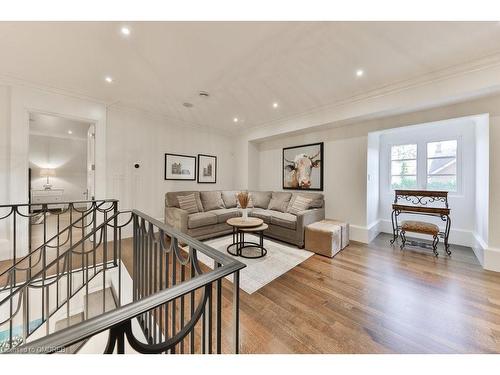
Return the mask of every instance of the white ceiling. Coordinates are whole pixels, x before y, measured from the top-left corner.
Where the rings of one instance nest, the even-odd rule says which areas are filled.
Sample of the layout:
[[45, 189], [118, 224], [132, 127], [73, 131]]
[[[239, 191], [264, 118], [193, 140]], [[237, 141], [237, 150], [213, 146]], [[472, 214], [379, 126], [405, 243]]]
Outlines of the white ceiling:
[[[127, 23], [107, 22], [0, 22], [0, 74], [38, 84], [57, 88], [110, 103], [118, 103], [151, 111], [180, 119], [189, 123], [226, 129], [255, 126], [313, 111], [337, 101], [394, 83], [412, 79], [500, 52], [500, 24], [496, 22], [131, 22]], [[131, 34], [128, 38], [120, 34], [121, 25], [130, 26]], [[198, 90], [207, 90], [211, 95], [209, 99], [198, 98]], [[357, 68], [364, 68], [365, 74], [361, 79], [354, 76]], [[114, 78], [113, 84], [107, 84], [104, 79], [108, 74]], [[193, 109], [182, 107], [184, 102], [194, 103]], [[277, 109], [272, 108], [273, 101], [280, 103]], [[242, 121], [232, 123], [235, 116]]]
[[[30, 134], [34, 134], [43, 135], [62, 138], [81, 139], [85, 140], [87, 137], [88, 129], [91, 124], [84, 122], [51, 115], [38, 113], [30, 113]], [[67, 133], [71, 130], [71, 134]]]

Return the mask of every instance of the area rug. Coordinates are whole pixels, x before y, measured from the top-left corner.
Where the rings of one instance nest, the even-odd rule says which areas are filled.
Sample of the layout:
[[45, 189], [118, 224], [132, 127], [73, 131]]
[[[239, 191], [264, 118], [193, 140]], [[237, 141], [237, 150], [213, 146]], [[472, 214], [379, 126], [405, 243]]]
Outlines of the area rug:
[[[292, 245], [288, 245], [280, 242], [264, 239], [264, 247], [268, 250], [267, 255], [262, 258], [254, 259], [250, 259], [239, 257], [232, 257], [247, 265], [240, 272], [240, 288], [249, 294], [252, 294], [273, 280], [284, 274], [312, 256], [314, 253], [296, 247]], [[232, 235], [210, 240], [204, 242], [208, 245], [230, 256], [226, 251], [227, 246], [232, 243]], [[198, 257], [200, 261], [211, 268], [213, 268], [213, 260], [200, 252], [198, 252]], [[246, 233], [245, 238], [246, 241], [258, 242], [258, 237]], [[232, 274], [226, 278], [232, 282]], [[248, 251], [253, 251], [253, 249], [248, 249]]]

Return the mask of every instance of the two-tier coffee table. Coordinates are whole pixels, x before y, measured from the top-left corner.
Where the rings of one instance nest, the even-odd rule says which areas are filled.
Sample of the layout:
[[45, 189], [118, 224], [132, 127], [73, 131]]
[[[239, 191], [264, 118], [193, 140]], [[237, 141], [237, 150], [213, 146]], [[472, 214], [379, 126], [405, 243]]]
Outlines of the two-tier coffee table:
[[[232, 244], [227, 246], [227, 252], [232, 255], [252, 259], [264, 257], [267, 253], [267, 251], [264, 247], [263, 240], [264, 231], [268, 229], [268, 225], [264, 223], [262, 219], [258, 218], [248, 218], [244, 219], [240, 217], [227, 219], [226, 223], [233, 228]], [[259, 235], [259, 242], [245, 241], [245, 233], [254, 233]], [[260, 250], [260, 254], [254, 255], [244, 254], [243, 249], [249, 249], [251, 248]]]

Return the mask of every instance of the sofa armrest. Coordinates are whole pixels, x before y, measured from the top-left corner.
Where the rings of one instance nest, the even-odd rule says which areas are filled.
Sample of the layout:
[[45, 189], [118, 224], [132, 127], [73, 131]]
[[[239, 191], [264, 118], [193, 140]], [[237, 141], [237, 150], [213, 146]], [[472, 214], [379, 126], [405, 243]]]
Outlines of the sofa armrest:
[[165, 223], [184, 233], [187, 233], [188, 217], [188, 212], [179, 208], [173, 207], [165, 207]]
[[299, 212], [297, 215], [297, 237], [298, 243], [302, 246], [304, 246], [304, 240], [305, 226], [310, 224], [325, 219], [325, 208], [317, 208], [315, 209], [311, 209]]

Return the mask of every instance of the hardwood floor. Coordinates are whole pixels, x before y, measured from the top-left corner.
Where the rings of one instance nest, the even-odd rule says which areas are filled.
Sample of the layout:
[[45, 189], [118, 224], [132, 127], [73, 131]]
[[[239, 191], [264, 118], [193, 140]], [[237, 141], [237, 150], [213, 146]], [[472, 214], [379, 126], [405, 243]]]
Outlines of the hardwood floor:
[[[443, 255], [436, 259], [429, 250], [409, 248], [403, 252], [389, 245], [389, 236], [381, 235], [369, 245], [354, 242], [333, 259], [315, 255], [251, 295], [241, 290], [240, 311], [241, 353], [485, 353], [500, 352], [500, 274], [483, 270], [477, 261], [471, 249], [453, 246], [451, 259]], [[224, 279], [223, 288], [224, 306], [223, 317], [225, 323], [223, 351], [230, 353], [232, 284]], [[126, 259], [129, 246], [123, 246], [123, 255], [128, 268], [130, 263]]]
[[[427, 249], [409, 248], [403, 252], [389, 245], [390, 236], [381, 234], [369, 245], [353, 242], [333, 259], [315, 255], [251, 295], [241, 290], [240, 309], [241, 353], [500, 353], [500, 274], [483, 270], [470, 248], [452, 246], [452, 258], [442, 255], [436, 259]], [[232, 282], [223, 280], [223, 352], [231, 352]], [[123, 240], [122, 258], [130, 273], [132, 267], [132, 252], [131, 239]]]

